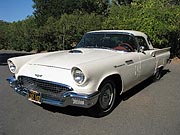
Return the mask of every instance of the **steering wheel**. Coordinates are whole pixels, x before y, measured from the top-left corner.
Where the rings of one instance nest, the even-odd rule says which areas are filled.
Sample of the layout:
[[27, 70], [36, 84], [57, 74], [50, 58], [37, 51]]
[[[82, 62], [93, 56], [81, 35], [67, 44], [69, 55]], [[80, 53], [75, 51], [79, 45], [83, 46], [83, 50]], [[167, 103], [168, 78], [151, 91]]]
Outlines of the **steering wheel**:
[[134, 50], [132, 46], [127, 43], [123, 43], [121, 44], [117, 44], [119, 45], [114, 48], [116, 50], [120, 50], [129, 52], [133, 52]]

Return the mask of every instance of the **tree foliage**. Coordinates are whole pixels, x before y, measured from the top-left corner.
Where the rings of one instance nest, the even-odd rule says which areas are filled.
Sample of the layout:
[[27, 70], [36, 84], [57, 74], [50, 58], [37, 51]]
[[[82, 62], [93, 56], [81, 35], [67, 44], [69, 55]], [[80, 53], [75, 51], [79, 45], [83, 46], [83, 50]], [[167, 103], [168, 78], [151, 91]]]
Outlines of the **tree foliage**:
[[0, 49], [7, 49], [8, 44], [7, 40], [8, 38], [7, 34], [6, 34], [9, 23], [5, 22], [1, 20], [0, 21]]
[[106, 15], [107, 14], [108, 4], [109, 6], [108, 0], [33, 0], [34, 2], [34, 7], [35, 9], [34, 14], [38, 24], [41, 25], [42, 25], [46, 22], [49, 17], [52, 17], [56, 19], [60, 19], [63, 14], [71, 14], [78, 11], [78, 12], [83, 13], [81, 12], [88, 13], [94, 13], [102, 15], [102, 14]]
[[179, 6], [172, 5], [168, 5], [166, 1], [162, 2], [162, 1], [149, 0], [143, 1], [138, 0], [133, 2], [130, 6], [113, 6], [111, 9], [110, 14], [108, 18], [104, 23], [103, 28], [106, 29], [128, 29], [142, 31], [149, 35], [155, 46], [161, 47], [168, 46], [168, 44], [175, 44], [175, 40], [174, 42], [170, 41], [172, 38], [177, 40], [178, 33], [180, 32], [180, 10]]
[[34, 0], [34, 15], [26, 18], [25, 20], [11, 23], [0, 21], [0, 49], [9, 49], [31, 51], [33, 50], [38, 51], [51, 51], [58, 50], [69, 49], [75, 46], [85, 32], [93, 30], [106, 29], [125, 29], [136, 30], [144, 32], [149, 35], [153, 43], [157, 47], [161, 47], [170, 46], [176, 49], [176, 47], [178, 40], [177, 40], [180, 36], [180, 1], [178, 0], [133, 0], [74, 0]]

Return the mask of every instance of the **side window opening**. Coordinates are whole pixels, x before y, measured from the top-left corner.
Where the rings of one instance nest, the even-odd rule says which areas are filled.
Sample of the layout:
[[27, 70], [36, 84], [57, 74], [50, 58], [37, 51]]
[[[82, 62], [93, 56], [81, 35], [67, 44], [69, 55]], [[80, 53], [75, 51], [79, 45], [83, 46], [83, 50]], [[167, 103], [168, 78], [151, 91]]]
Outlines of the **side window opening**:
[[149, 50], [149, 47], [145, 39], [143, 38], [145, 37], [137, 36], [136, 35], [136, 39], [139, 45], [140, 46], [142, 46], [146, 49], [144, 50]]

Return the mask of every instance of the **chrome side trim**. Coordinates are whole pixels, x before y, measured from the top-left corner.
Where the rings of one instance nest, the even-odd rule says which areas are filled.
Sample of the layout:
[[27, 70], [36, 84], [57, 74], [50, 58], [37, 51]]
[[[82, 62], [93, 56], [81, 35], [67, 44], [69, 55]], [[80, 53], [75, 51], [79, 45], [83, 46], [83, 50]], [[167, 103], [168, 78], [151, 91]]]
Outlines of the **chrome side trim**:
[[115, 65], [114, 68], [118, 68], [126, 65], [124, 64], [120, 64], [122, 65]]

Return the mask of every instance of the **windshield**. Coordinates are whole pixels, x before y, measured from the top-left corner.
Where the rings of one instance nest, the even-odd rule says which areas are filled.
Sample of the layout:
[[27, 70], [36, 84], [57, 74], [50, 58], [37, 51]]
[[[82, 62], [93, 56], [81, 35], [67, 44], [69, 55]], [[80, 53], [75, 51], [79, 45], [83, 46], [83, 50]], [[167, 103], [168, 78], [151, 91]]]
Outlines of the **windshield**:
[[134, 51], [136, 48], [136, 43], [134, 37], [130, 35], [122, 33], [102, 33], [98, 32], [96, 33], [89, 33], [85, 34], [79, 43], [76, 48], [105, 48], [118, 50], [127, 51]]

